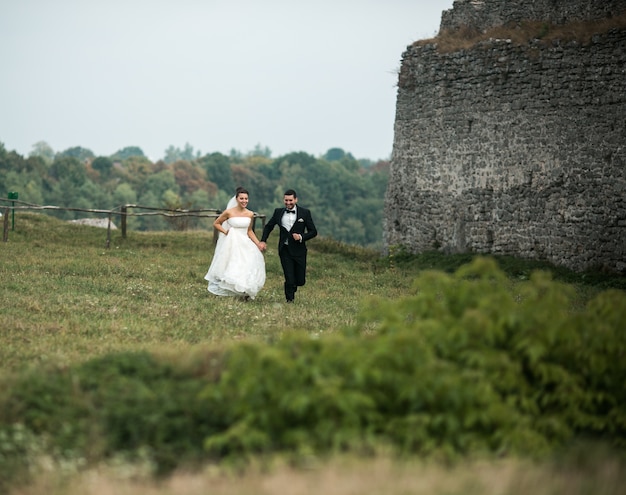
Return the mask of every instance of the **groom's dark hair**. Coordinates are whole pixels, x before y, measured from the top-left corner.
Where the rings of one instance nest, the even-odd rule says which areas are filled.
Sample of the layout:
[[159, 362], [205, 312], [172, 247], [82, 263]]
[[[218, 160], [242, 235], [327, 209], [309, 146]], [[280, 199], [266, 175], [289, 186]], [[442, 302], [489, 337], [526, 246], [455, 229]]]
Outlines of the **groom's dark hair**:
[[298, 198], [297, 197], [296, 191], [292, 189], [287, 189], [284, 194], [285, 196], [290, 195], [294, 196], [294, 198]]

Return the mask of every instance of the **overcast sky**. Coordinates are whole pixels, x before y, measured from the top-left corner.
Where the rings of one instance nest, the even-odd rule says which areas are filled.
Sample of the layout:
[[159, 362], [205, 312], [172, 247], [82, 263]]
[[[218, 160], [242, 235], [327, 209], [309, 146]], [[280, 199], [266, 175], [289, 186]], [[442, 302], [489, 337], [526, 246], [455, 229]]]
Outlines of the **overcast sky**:
[[159, 160], [170, 145], [182, 148], [188, 143], [203, 154], [217, 151], [228, 154], [232, 148], [246, 154], [258, 145], [269, 148], [273, 157], [299, 150], [318, 156], [337, 146], [359, 158], [388, 159], [392, 151], [397, 75], [403, 51], [414, 41], [432, 37], [438, 32], [442, 12], [452, 7], [453, 0], [13, 0], [0, 0], [0, 143], [26, 157], [36, 142], [45, 141], [57, 152], [76, 146], [90, 149], [97, 155], [110, 155], [127, 146], [139, 146], [150, 159]]

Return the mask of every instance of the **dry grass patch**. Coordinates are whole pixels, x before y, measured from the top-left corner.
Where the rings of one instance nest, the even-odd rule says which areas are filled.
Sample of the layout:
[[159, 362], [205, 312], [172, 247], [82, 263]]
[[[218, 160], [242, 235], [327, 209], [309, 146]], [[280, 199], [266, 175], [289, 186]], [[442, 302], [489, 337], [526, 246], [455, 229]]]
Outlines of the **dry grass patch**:
[[462, 27], [456, 30], [443, 30], [435, 38], [420, 40], [414, 43], [417, 46], [436, 43], [438, 52], [445, 53], [471, 49], [479, 43], [491, 39], [509, 39], [513, 44], [521, 45], [537, 39], [549, 43], [555, 40], [559, 40], [564, 42], [575, 41], [584, 45], [589, 43], [594, 35], [602, 34], [614, 29], [626, 29], [626, 13], [619, 16], [595, 21], [577, 21], [564, 24], [554, 24], [542, 21], [525, 21], [520, 23], [508, 24], [480, 31], [466, 27]]
[[39, 478], [35, 484], [12, 491], [10, 495], [202, 495], [208, 493], [215, 495], [380, 495], [528, 495], [551, 495], [557, 493], [580, 495], [591, 493], [595, 495], [618, 495], [622, 492], [625, 475], [617, 461], [606, 461], [600, 466], [581, 466], [570, 465], [565, 468], [547, 464], [537, 465], [530, 462], [511, 459], [498, 461], [469, 461], [453, 467], [414, 460], [403, 462], [382, 458], [370, 459], [340, 459], [302, 469], [284, 465], [269, 469], [252, 469], [244, 474], [230, 473], [213, 466], [200, 473], [179, 473], [157, 482], [126, 466], [110, 466], [85, 472], [65, 479], [52, 475]]

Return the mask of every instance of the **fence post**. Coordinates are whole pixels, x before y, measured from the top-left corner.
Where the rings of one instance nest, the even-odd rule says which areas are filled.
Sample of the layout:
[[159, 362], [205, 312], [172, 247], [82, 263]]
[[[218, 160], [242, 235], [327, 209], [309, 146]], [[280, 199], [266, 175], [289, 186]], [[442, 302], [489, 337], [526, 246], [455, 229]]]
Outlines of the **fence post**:
[[122, 238], [126, 239], [127, 218], [127, 206], [129, 205], [123, 205], [121, 208], [121, 222]]
[[[8, 199], [17, 200], [19, 196], [18, 192], [8, 192]], [[15, 201], [12, 201], [12, 230], [14, 230], [14, 226], [15, 222], [14, 217], [15, 219], [15, 212], [14, 208], [15, 204]]]
[[106, 242], [106, 249], [109, 249], [110, 245], [111, 233], [111, 222], [112, 212], [109, 212], [108, 215], [107, 237]]

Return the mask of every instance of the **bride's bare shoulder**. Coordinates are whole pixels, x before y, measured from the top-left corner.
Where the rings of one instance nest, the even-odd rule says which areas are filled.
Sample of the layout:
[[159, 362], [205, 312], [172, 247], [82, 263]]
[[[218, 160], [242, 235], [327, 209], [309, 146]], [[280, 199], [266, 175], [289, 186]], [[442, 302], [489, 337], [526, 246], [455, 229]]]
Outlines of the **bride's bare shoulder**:
[[251, 211], [246, 209], [244, 210], [240, 210], [236, 207], [232, 208], [231, 208], [224, 211], [228, 216], [230, 218], [235, 217], [239, 217], [252, 218], [255, 214]]

